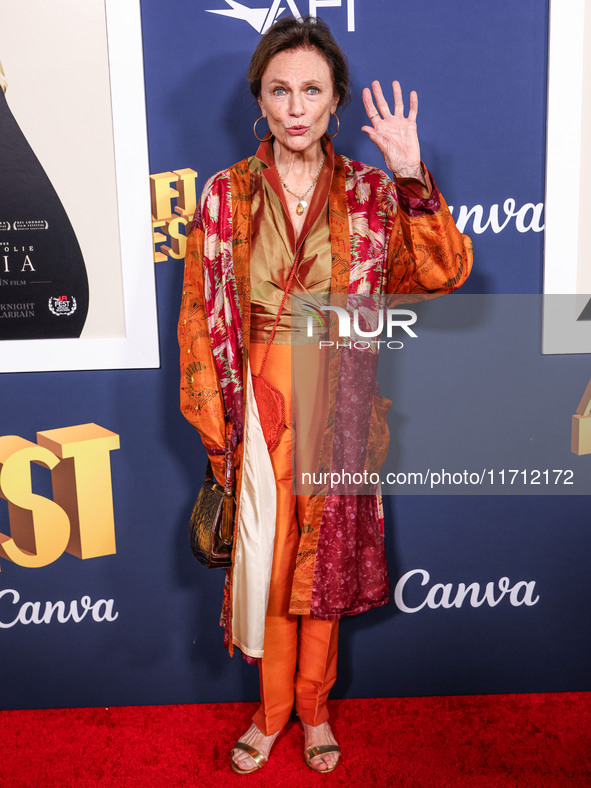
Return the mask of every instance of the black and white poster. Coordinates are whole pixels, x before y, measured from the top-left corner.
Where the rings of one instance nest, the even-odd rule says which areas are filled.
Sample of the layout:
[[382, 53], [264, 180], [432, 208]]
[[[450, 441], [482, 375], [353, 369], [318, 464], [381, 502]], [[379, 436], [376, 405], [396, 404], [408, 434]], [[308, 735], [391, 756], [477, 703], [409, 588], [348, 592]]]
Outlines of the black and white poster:
[[0, 93], [0, 325], [1, 371], [18, 371], [153, 366], [158, 363], [149, 206], [148, 169], [139, 3], [90, 0], [82, 4], [69, 0], [56, 5], [34, 0], [18, 3], [0, 0], [0, 61], [3, 75]]

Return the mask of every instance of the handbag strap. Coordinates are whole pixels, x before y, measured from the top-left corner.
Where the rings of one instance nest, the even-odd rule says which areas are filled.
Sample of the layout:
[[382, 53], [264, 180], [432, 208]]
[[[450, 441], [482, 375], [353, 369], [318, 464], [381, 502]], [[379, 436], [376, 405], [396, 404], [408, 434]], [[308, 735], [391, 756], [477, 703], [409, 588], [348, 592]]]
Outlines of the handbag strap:
[[234, 514], [234, 475], [233, 454], [231, 436], [231, 431], [226, 436], [225, 450], [224, 454], [225, 458], [224, 481], [224, 492], [222, 512], [222, 521], [220, 531], [220, 536], [225, 543], [230, 544], [233, 536]]
[[217, 481], [213, 472], [212, 462], [208, 460], [206, 467], [204, 480], [213, 482], [226, 490], [233, 491], [234, 485], [234, 476], [233, 457], [230, 440], [228, 440], [226, 447], [224, 450], [224, 457], [225, 461], [224, 466], [224, 484], [222, 485]]
[[297, 250], [296, 255], [283, 295], [266, 348], [258, 375], [261, 379], [265, 367], [270, 347], [273, 341], [281, 314], [283, 310], [287, 295], [293, 281], [299, 261], [303, 244], [300, 244]]

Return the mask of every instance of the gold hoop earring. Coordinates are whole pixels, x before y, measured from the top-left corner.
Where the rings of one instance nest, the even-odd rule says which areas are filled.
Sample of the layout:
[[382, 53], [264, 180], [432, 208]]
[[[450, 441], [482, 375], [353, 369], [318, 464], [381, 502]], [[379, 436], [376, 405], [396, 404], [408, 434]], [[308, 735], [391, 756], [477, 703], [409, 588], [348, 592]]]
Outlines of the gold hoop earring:
[[261, 142], [270, 139], [271, 134], [270, 136], [270, 129], [269, 132], [268, 131], [269, 136], [265, 135], [262, 139], [257, 134], [256, 128], [259, 121], [265, 117], [261, 115], [255, 122], [253, 126], [253, 132], [256, 138]]
[[334, 134], [332, 134], [328, 133], [331, 138], [331, 139], [337, 136], [339, 132], [340, 128], [340, 122], [338, 117], [335, 112], [331, 112], [331, 116], [332, 114], [336, 118], [337, 124], [337, 128]]

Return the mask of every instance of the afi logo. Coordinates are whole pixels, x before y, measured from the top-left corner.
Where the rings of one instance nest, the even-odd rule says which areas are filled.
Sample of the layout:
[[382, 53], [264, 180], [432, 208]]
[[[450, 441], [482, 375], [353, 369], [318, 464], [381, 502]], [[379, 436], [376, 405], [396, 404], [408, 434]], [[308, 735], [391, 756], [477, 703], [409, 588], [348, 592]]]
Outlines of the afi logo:
[[[296, 19], [303, 18], [294, 0], [273, 0], [271, 7], [260, 7], [252, 8], [234, 0], [224, 0], [230, 8], [218, 9], [208, 9], [207, 12], [235, 18], [245, 21], [260, 33], [265, 33], [282, 13], [287, 8]], [[317, 10], [327, 7], [340, 7], [346, 4], [347, 12], [347, 30], [352, 33], [355, 29], [355, 0], [309, 0], [308, 13], [312, 16], [317, 17]]]

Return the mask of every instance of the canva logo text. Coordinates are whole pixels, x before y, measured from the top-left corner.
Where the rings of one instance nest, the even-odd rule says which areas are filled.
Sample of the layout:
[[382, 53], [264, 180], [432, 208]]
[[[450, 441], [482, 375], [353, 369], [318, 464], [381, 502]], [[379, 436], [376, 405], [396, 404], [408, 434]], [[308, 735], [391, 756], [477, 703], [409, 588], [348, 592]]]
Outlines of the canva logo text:
[[[493, 233], [497, 234], [503, 231], [514, 218], [515, 228], [519, 233], [525, 233], [529, 231], [540, 232], [545, 228], [542, 219], [544, 208], [544, 203], [526, 203], [518, 208], [514, 198], [507, 198], [502, 205], [502, 214], [500, 204], [492, 204], [488, 210], [488, 218], [484, 222], [485, 208], [479, 204], [475, 205], [471, 208], [461, 204], [454, 221], [460, 232], [465, 232], [476, 234], [481, 234], [490, 229]], [[448, 207], [453, 216], [454, 210], [453, 205]], [[468, 227], [470, 218], [473, 223]]]
[[88, 595], [83, 596], [80, 601], [72, 600], [69, 604], [62, 601], [51, 602], [27, 601], [20, 604], [20, 595], [16, 589], [4, 589], [0, 594], [0, 628], [5, 629], [10, 628], [18, 624], [29, 625], [49, 624], [54, 622], [63, 624], [68, 622], [79, 623], [85, 619], [87, 615], [95, 622], [111, 622], [116, 620], [119, 614], [114, 609], [114, 599], [98, 599], [94, 603]]
[[404, 598], [408, 588], [415, 596], [417, 587], [428, 586], [430, 581], [430, 573], [423, 569], [416, 569], [408, 572], [401, 577], [395, 587], [395, 604], [404, 613], [416, 613], [427, 607], [432, 609], [443, 608], [461, 608], [465, 603], [474, 608], [486, 605], [493, 608], [505, 599], [513, 606], [532, 606], [538, 603], [540, 597], [535, 592], [535, 581], [518, 581], [514, 583], [507, 577], [502, 577], [497, 581], [487, 582], [483, 588], [479, 582], [473, 582], [467, 585], [462, 582], [455, 585], [451, 583], [435, 583], [422, 593], [422, 602], [412, 605]]

